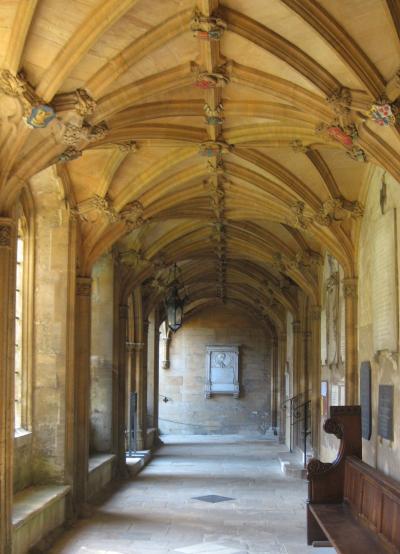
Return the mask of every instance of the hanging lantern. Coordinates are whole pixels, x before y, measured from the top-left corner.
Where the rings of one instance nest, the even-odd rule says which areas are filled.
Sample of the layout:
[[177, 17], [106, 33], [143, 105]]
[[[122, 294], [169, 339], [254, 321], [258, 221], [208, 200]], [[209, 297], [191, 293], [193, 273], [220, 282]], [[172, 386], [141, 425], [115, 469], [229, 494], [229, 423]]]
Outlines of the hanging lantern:
[[178, 291], [178, 284], [176, 276], [176, 264], [174, 267], [174, 277], [169, 290], [167, 297], [165, 301], [165, 306], [167, 317], [168, 326], [174, 333], [182, 326], [183, 314], [184, 300], [180, 298]]

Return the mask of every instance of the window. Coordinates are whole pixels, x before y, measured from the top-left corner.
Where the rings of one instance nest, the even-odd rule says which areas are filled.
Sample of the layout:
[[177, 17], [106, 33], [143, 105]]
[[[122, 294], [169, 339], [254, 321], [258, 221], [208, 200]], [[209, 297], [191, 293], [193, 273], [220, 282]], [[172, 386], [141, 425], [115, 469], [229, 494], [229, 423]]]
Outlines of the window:
[[15, 429], [22, 428], [23, 376], [23, 327], [24, 311], [23, 307], [24, 303], [24, 243], [25, 241], [22, 217], [20, 217], [18, 221], [17, 251], [16, 254], [16, 282], [15, 305]]

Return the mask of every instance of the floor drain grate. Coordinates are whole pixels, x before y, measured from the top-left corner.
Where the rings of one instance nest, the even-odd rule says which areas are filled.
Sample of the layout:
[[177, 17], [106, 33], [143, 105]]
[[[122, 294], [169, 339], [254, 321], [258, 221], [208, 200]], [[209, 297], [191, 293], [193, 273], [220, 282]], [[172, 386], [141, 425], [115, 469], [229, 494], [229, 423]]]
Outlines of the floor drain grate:
[[217, 495], [207, 495], [203, 496], [197, 497], [192, 498], [192, 499], [210, 503], [217, 503], [226, 501], [235, 500], [234, 498]]

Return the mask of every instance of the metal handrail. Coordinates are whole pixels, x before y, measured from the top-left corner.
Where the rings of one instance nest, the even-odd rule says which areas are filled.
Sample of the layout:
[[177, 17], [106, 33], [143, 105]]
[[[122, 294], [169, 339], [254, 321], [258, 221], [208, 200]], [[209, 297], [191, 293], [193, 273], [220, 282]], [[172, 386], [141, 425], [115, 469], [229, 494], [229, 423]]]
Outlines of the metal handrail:
[[307, 459], [307, 440], [311, 433], [311, 400], [306, 400], [300, 404], [297, 405], [297, 401], [302, 397], [306, 398], [306, 392], [302, 392], [288, 399], [282, 403], [282, 409], [287, 410], [287, 404], [289, 404], [290, 408], [289, 416], [290, 420], [289, 447], [291, 452], [293, 452], [293, 445], [294, 441], [295, 427], [303, 423], [302, 435], [304, 454], [304, 467], [306, 467]]

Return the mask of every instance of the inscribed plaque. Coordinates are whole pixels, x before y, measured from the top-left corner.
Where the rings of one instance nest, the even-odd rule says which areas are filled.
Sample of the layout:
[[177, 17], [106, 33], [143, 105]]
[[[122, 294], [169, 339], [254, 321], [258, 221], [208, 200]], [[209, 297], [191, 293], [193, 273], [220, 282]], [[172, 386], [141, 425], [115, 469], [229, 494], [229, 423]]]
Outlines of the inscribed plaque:
[[393, 409], [394, 389], [394, 385], [379, 385], [379, 393], [378, 416], [378, 433], [381, 437], [389, 440], [393, 440]]
[[362, 437], [367, 440], [370, 440], [372, 429], [372, 419], [371, 396], [371, 366], [369, 361], [365, 361], [361, 363], [360, 376], [360, 391], [361, 413], [362, 433]]
[[397, 269], [396, 224], [396, 210], [392, 209], [380, 217], [374, 224], [374, 250], [372, 280], [372, 291], [373, 333], [374, 351], [384, 350], [397, 351], [398, 337], [397, 292]]
[[338, 406], [339, 404], [339, 386], [337, 385], [331, 385], [331, 393], [330, 406]]
[[239, 377], [238, 373], [239, 369], [238, 364], [239, 350], [239, 346], [217, 346], [207, 346], [206, 361], [206, 385], [205, 390], [206, 398], [210, 398], [214, 393], [223, 394], [230, 394], [237, 398], [239, 397]]

